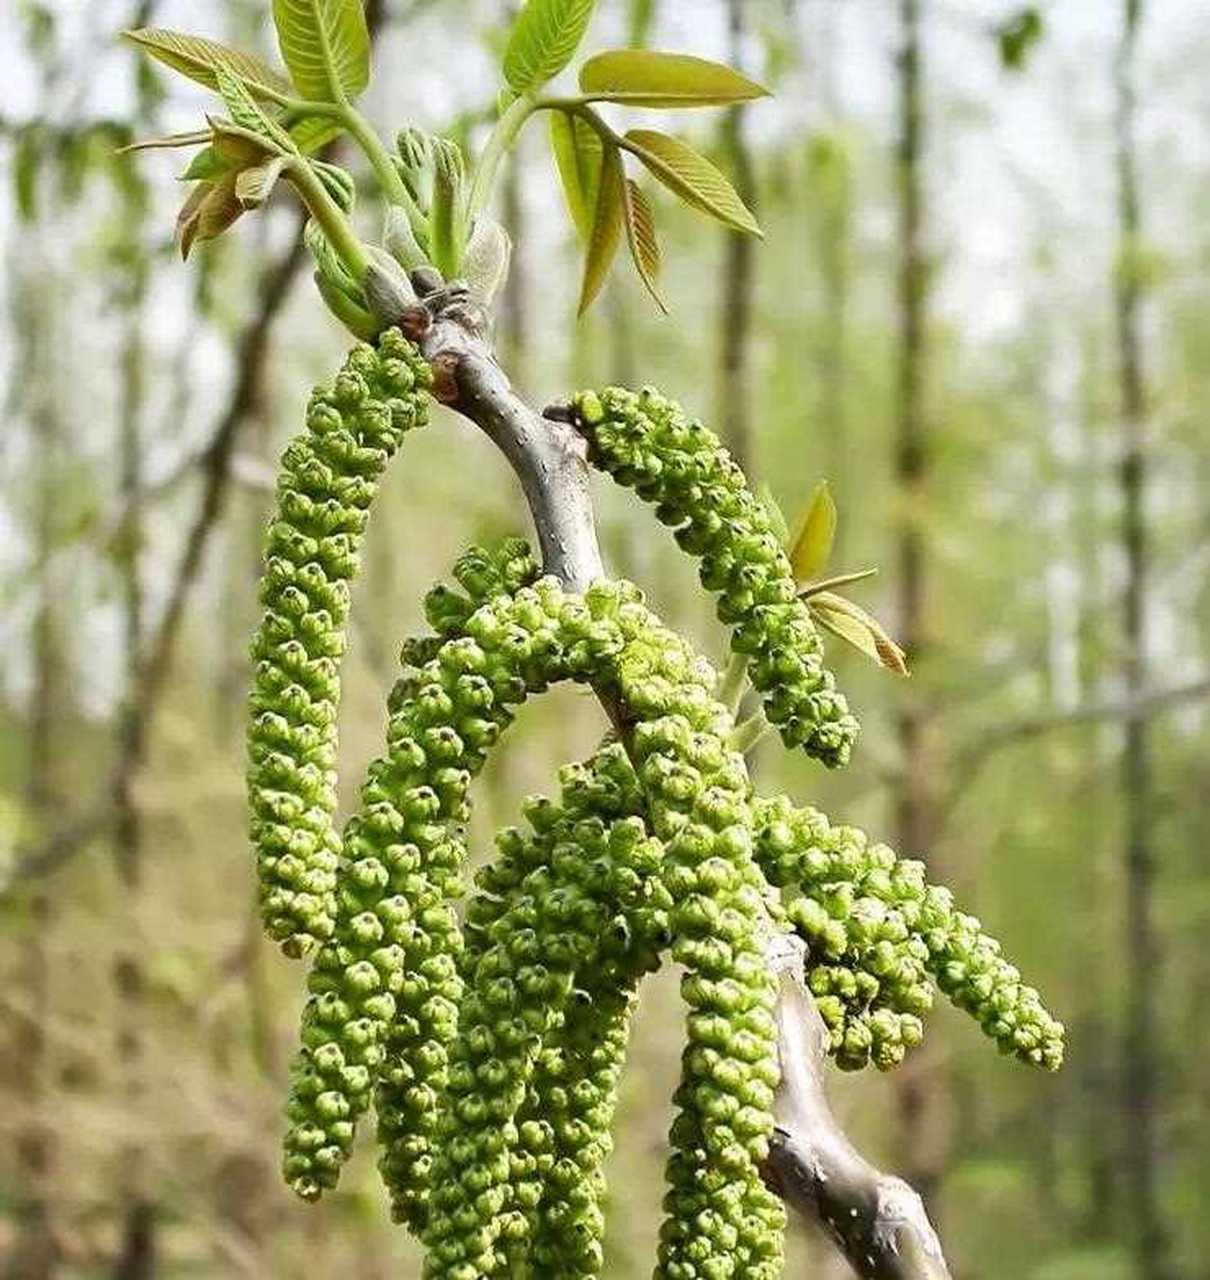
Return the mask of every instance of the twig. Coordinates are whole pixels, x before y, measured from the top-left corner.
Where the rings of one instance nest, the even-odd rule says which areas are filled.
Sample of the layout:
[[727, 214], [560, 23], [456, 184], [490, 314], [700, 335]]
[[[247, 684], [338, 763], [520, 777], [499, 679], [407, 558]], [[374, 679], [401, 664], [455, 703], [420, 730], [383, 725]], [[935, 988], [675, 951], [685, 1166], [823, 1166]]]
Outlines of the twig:
[[[783, 985], [778, 1008], [782, 1078], [776, 1104], [779, 1129], [766, 1174], [791, 1207], [828, 1227], [860, 1275], [868, 1280], [948, 1280], [949, 1273], [919, 1197], [901, 1180], [882, 1174], [856, 1153], [829, 1110], [821, 1081], [826, 1031], [803, 980], [801, 944], [784, 936], [774, 940], [767, 954]], [[543, 417], [514, 391], [486, 341], [486, 319], [460, 288], [433, 292], [421, 306], [398, 318], [406, 333], [418, 343], [436, 371], [436, 396], [482, 429], [507, 457], [522, 485], [539, 541], [545, 569], [574, 591], [605, 575], [597, 539], [583, 439], [558, 413]], [[606, 713], [623, 732], [630, 718], [625, 707], [603, 698]]]
[[267, 347], [272, 324], [283, 305], [305, 259], [304, 216], [300, 216], [297, 230], [286, 254], [264, 277], [260, 306], [241, 334], [237, 348], [237, 373], [230, 400], [201, 459], [206, 474], [203, 495], [174, 578], [172, 591], [150, 644], [143, 677], [144, 707], [154, 706], [169, 667], [184, 614], [185, 605], [199, 573], [210, 537], [222, 512], [230, 488], [231, 464], [239, 429], [256, 404], [262, 392]]

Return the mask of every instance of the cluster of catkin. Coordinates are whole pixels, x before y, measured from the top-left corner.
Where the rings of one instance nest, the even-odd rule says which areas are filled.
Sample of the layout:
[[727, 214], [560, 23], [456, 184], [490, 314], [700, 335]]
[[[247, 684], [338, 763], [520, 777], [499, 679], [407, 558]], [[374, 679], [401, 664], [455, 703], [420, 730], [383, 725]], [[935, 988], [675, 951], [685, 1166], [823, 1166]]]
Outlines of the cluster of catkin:
[[[395, 1214], [422, 1238], [428, 1277], [598, 1276], [602, 1266], [604, 1169], [631, 1011], [642, 976], [670, 960], [681, 968], [686, 1042], [668, 1150], [666, 1212], [655, 1275], [671, 1280], [773, 1280], [782, 1270], [783, 1206], [762, 1181], [778, 1077], [775, 995], [764, 954], [778, 932], [793, 929], [807, 942], [807, 976], [841, 1067], [895, 1066], [918, 1040], [937, 985], [1007, 1051], [1052, 1069], [1062, 1057], [1062, 1030], [979, 926], [913, 862], [808, 808], [755, 793], [711, 666], [646, 608], [637, 587], [603, 580], [579, 595], [542, 576], [523, 542], [467, 551], [425, 602], [431, 634], [405, 642], [382, 754], [370, 765], [355, 811], [339, 834], [333, 825], [340, 656], [359, 544], [378, 477], [407, 430], [424, 422], [428, 368], [396, 330], [356, 348], [333, 383], [312, 396], [305, 433], [287, 448], [270, 532], [251, 706], [249, 792], [267, 932], [290, 953], [313, 956], [289, 1103], [284, 1175], [308, 1199], [335, 1185], [362, 1116], [374, 1108], [381, 1168]], [[715, 437], [654, 391], [581, 394], [573, 405], [595, 463], [650, 502], [693, 557], [782, 739], [833, 765], [846, 761], [858, 728], [823, 661], [822, 648], [766, 511]], [[561, 680], [588, 685], [625, 711], [625, 736], [561, 772], [558, 798], [529, 801], [523, 829], [505, 829], [473, 888], [467, 882], [470, 786], [521, 703]]]

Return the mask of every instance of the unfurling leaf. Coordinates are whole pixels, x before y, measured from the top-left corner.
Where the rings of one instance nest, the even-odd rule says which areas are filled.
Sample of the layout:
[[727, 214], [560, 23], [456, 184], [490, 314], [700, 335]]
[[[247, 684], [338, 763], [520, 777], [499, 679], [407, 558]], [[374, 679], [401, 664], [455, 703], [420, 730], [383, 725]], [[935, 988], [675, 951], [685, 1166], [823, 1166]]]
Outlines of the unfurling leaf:
[[245, 211], [235, 192], [237, 174], [230, 170], [215, 182], [199, 182], [188, 197], [177, 219], [177, 233], [183, 258], [187, 258], [194, 244], [214, 239], [224, 233]]
[[601, 172], [603, 148], [600, 135], [580, 117], [553, 110], [550, 114], [551, 144], [569, 213], [582, 242], [587, 245], [591, 237]]
[[385, 213], [382, 242], [384, 247], [406, 270], [412, 270], [427, 263], [427, 256], [421, 246], [407, 213], [400, 207], [392, 204], [387, 206]]
[[366, 250], [371, 262], [362, 283], [361, 293], [369, 311], [383, 328], [398, 324], [405, 313], [417, 305], [418, 299], [406, 270], [384, 249], [369, 245]]
[[623, 208], [628, 242], [633, 262], [644, 284], [660, 308], [666, 313], [668, 309], [659, 288], [661, 257], [655, 227], [653, 211], [643, 191], [631, 179], [626, 179], [622, 186]]
[[757, 222], [725, 176], [707, 159], [687, 144], [666, 134], [648, 130], [631, 130], [624, 136], [624, 144], [649, 170], [654, 176], [690, 206], [737, 230], [758, 236], [762, 234]]
[[234, 188], [236, 197], [245, 210], [257, 208], [267, 200], [280, 177], [285, 164], [285, 157], [275, 156], [264, 161], [260, 164], [244, 169], [237, 174]]
[[490, 218], [481, 215], [467, 245], [462, 264], [461, 273], [477, 300], [488, 310], [507, 279], [512, 249], [511, 240], [503, 226]]
[[370, 68], [370, 41], [361, 0], [273, 0], [273, 16], [282, 55], [297, 91], [305, 98], [328, 102], [338, 102], [356, 97], [368, 83]]
[[164, 29], [146, 28], [124, 32], [125, 37], [145, 49], [148, 54], [162, 63], [213, 90], [219, 89], [215, 73], [220, 67], [239, 79], [254, 96], [278, 102], [292, 94], [291, 84], [284, 75], [253, 55], [205, 38]]
[[827, 480], [821, 480], [816, 487], [801, 519], [789, 553], [795, 580], [800, 584], [810, 582], [826, 567], [833, 549], [837, 524], [837, 511]]
[[503, 60], [504, 76], [511, 89], [518, 94], [530, 93], [539, 88], [567, 66], [583, 36], [595, 7], [595, 0], [527, 0], [512, 27]]
[[275, 120], [258, 104], [239, 79], [220, 66], [216, 71], [216, 81], [221, 95], [233, 122], [240, 128], [265, 140], [277, 153], [287, 153], [296, 150], [295, 143], [285, 128]]
[[466, 185], [463, 155], [457, 143], [445, 138], [434, 138], [432, 142], [434, 169], [432, 204], [429, 221], [430, 253], [432, 262], [448, 280], [459, 272], [465, 245], [466, 223]]
[[606, 279], [619, 245], [625, 216], [623, 186], [626, 180], [620, 155], [615, 147], [609, 146], [603, 154], [601, 175], [592, 230], [589, 241], [578, 313], [584, 314], [599, 292]]
[[825, 591], [812, 595], [807, 601], [812, 614], [821, 625], [859, 650], [876, 663], [901, 676], [909, 675], [903, 650], [886, 632], [877, 619], [853, 602], [842, 596]]
[[592, 98], [642, 107], [666, 109], [729, 105], [767, 96], [768, 90], [727, 66], [694, 56], [635, 49], [605, 51], [589, 59], [580, 70], [579, 81], [582, 92]]

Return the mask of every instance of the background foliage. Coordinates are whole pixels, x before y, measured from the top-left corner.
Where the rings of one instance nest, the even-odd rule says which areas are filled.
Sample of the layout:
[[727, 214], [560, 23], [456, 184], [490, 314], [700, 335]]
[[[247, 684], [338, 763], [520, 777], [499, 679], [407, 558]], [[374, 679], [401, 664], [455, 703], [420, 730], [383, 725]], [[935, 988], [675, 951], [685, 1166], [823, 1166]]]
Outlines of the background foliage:
[[[732, 60], [778, 93], [737, 116], [689, 120], [689, 136], [731, 173], [767, 232], [749, 248], [653, 192], [664, 233], [666, 320], [626, 277], [577, 328], [578, 255], [542, 139], [528, 139], [499, 201], [518, 248], [500, 322], [503, 358], [538, 401], [606, 380], [655, 383], [715, 421], [790, 514], [827, 474], [841, 514], [831, 569], [884, 567], [853, 593], [900, 635], [905, 531], [918, 536], [925, 575], [910, 682], [838, 653], [837, 669], [867, 727], [851, 768], [839, 776], [771, 750], [764, 781], [881, 833], [902, 831], [905, 793], [926, 795], [928, 849], [915, 849], [983, 915], [1069, 1024], [1070, 1064], [1056, 1079], [1009, 1068], [952, 1014], [900, 1080], [836, 1078], [839, 1110], [874, 1155], [925, 1184], [958, 1275], [1042, 1280], [1209, 1275], [1206, 1215], [1207, 888], [1207, 434], [1206, 78], [1210, 41], [1194, 2], [1155, 0], [1142, 15], [1137, 54], [1140, 220], [1132, 226], [1117, 203], [1115, 79], [1126, 5], [1040, 6], [1040, 31], [1018, 5], [921, 5], [921, 330], [914, 345], [925, 431], [924, 482], [906, 488], [897, 441], [905, 389], [900, 76], [901, 6], [888, 0], [706, 0], [690, 5], [611, 2], [595, 20], [601, 44], [636, 40]], [[399, 1274], [411, 1246], [386, 1222], [366, 1152], [339, 1193], [314, 1210], [294, 1203], [276, 1179], [280, 1094], [300, 996], [295, 975], [258, 936], [243, 814], [241, 718], [269, 464], [299, 419], [307, 387], [337, 365], [346, 340], [313, 300], [292, 205], [281, 199], [180, 269], [167, 235], [180, 196], [169, 158], [131, 165], [113, 154], [130, 137], [194, 127], [201, 91], [165, 80], [115, 45], [116, 30], [154, 22], [270, 50], [264, 4], [20, 3], [0, 11], [0, 51], [12, 69], [0, 97], [2, 372], [7, 412], [0, 461], [0, 1260], [11, 1276]], [[467, 542], [517, 530], [521, 511], [504, 463], [467, 427], [448, 420], [417, 436], [387, 482], [357, 599], [342, 734], [352, 779], [378, 743], [397, 637], [418, 625], [420, 593]], [[364, 105], [374, 118], [480, 135], [509, 6], [480, 0], [390, 0], [368, 6], [379, 72]], [[645, 994], [612, 1176], [611, 1274], [628, 1277], [652, 1250], [667, 1099], [675, 1073], [674, 986], [666, 977]], [[1133, 297], [1145, 380], [1146, 667], [1142, 694], [1128, 685], [1122, 601], [1138, 569], [1123, 553], [1121, 338], [1114, 310]], [[481, 840], [597, 738], [598, 714], [589, 697], [565, 691], [529, 710], [482, 791], [475, 821]], [[647, 586], [661, 614], [717, 653], [721, 645], [692, 576], [626, 496], [600, 486], [609, 563]], [[1127, 926], [1127, 820], [1145, 803], [1147, 884], [1159, 946], [1155, 967]], [[1144, 798], [1123, 784], [1123, 709], [1145, 703], [1152, 776]], [[1130, 975], [1146, 975], [1153, 1033], [1131, 1042]], [[1139, 1234], [1139, 1163], [1155, 1177], [1161, 1234]], [[825, 1244], [795, 1239], [791, 1266], [833, 1267]], [[904, 711], [925, 724], [923, 749], [902, 753]], [[1155, 1156], [1139, 1151], [1140, 1107], [1156, 1127]], [[1137, 1091], [1140, 1060], [1156, 1088]]]

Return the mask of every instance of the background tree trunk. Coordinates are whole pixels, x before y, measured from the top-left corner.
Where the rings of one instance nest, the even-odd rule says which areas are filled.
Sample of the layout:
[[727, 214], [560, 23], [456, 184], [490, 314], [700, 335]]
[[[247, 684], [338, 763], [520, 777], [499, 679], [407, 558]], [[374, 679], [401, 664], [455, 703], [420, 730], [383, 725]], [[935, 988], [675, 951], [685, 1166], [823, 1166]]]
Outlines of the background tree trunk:
[[[755, 444], [752, 422], [752, 332], [755, 285], [754, 238], [728, 230], [724, 234], [724, 262], [720, 283], [718, 416], [722, 437], [742, 467], [754, 476]], [[745, 129], [746, 107], [737, 105], [726, 112], [721, 129], [721, 146], [724, 156], [724, 166], [741, 198], [756, 213], [757, 207], [755, 171]], [[727, 0], [730, 65], [744, 70], [745, 0]]]
[[[926, 416], [928, 263], [926, 258], [923, 159], [925, 129], [922, 78], [922, 0], [899, 0], [900, 46], [898, 67], [899, 135], [897, 156], [898, 246], [897, 286], [898, 350], [894, 468], [899, 515], [894, 564], [898, 597], [897, 636], [914, 670], [920, 665], [927, 648], [927, 565], [921, 518], [929, 480], [928, 425]], [[897, 718], [899, 770], [894, 801], [897, 847], [910, 856], [931, 853], [935, 829], [935, 796], [927, 750], [926, 708], [916, 687], [904, 696]], [[924, 1054], [900, 1073], [898, 1087], [901, 1127], [901, 1159], [904, 1175], [930, 1202], [940, 1171], [924, 1147], [931, 1126], [930, 1090], [937, 1082]], [[933, 860], [933, 877], [940, 878]]]
[[[1137, 714], [1125, 723], [1121, 781], [1124, 821], [1126, 888], [1126, 1011], [1124, 1076], [1127, 1153], [1124, 1161], [1135, 1215], [1135, 1253], [1139, 1280], [1169, 1280], [1168, 1246], [1159, 1206], [1157, 1118], [1157, 1040], [1159, 1032], [1155, 1011], [1159, 961], [1154, 915], [1155, 865], [1152, 830], [1155, 817], [1147, 718]], [[1136, 152], [1137, 94], [1135, 82], [1138, 34], [1142, 18], [1142, 0], [1124, 0], [1122, 32], [1115, 63], [1119, 240], [1115, 274], [1115, 303], [1120, 385], [1122, 542], [1127, 569], [1123, 604], [1123, 678], [1128, 697], [1140, 695], [1147, 686], [1149, 551], [1146, 508], [1147, 468], [1147, 413], [1142, 326], [1143, 301], [1138, 272], [1142, 226]]]

